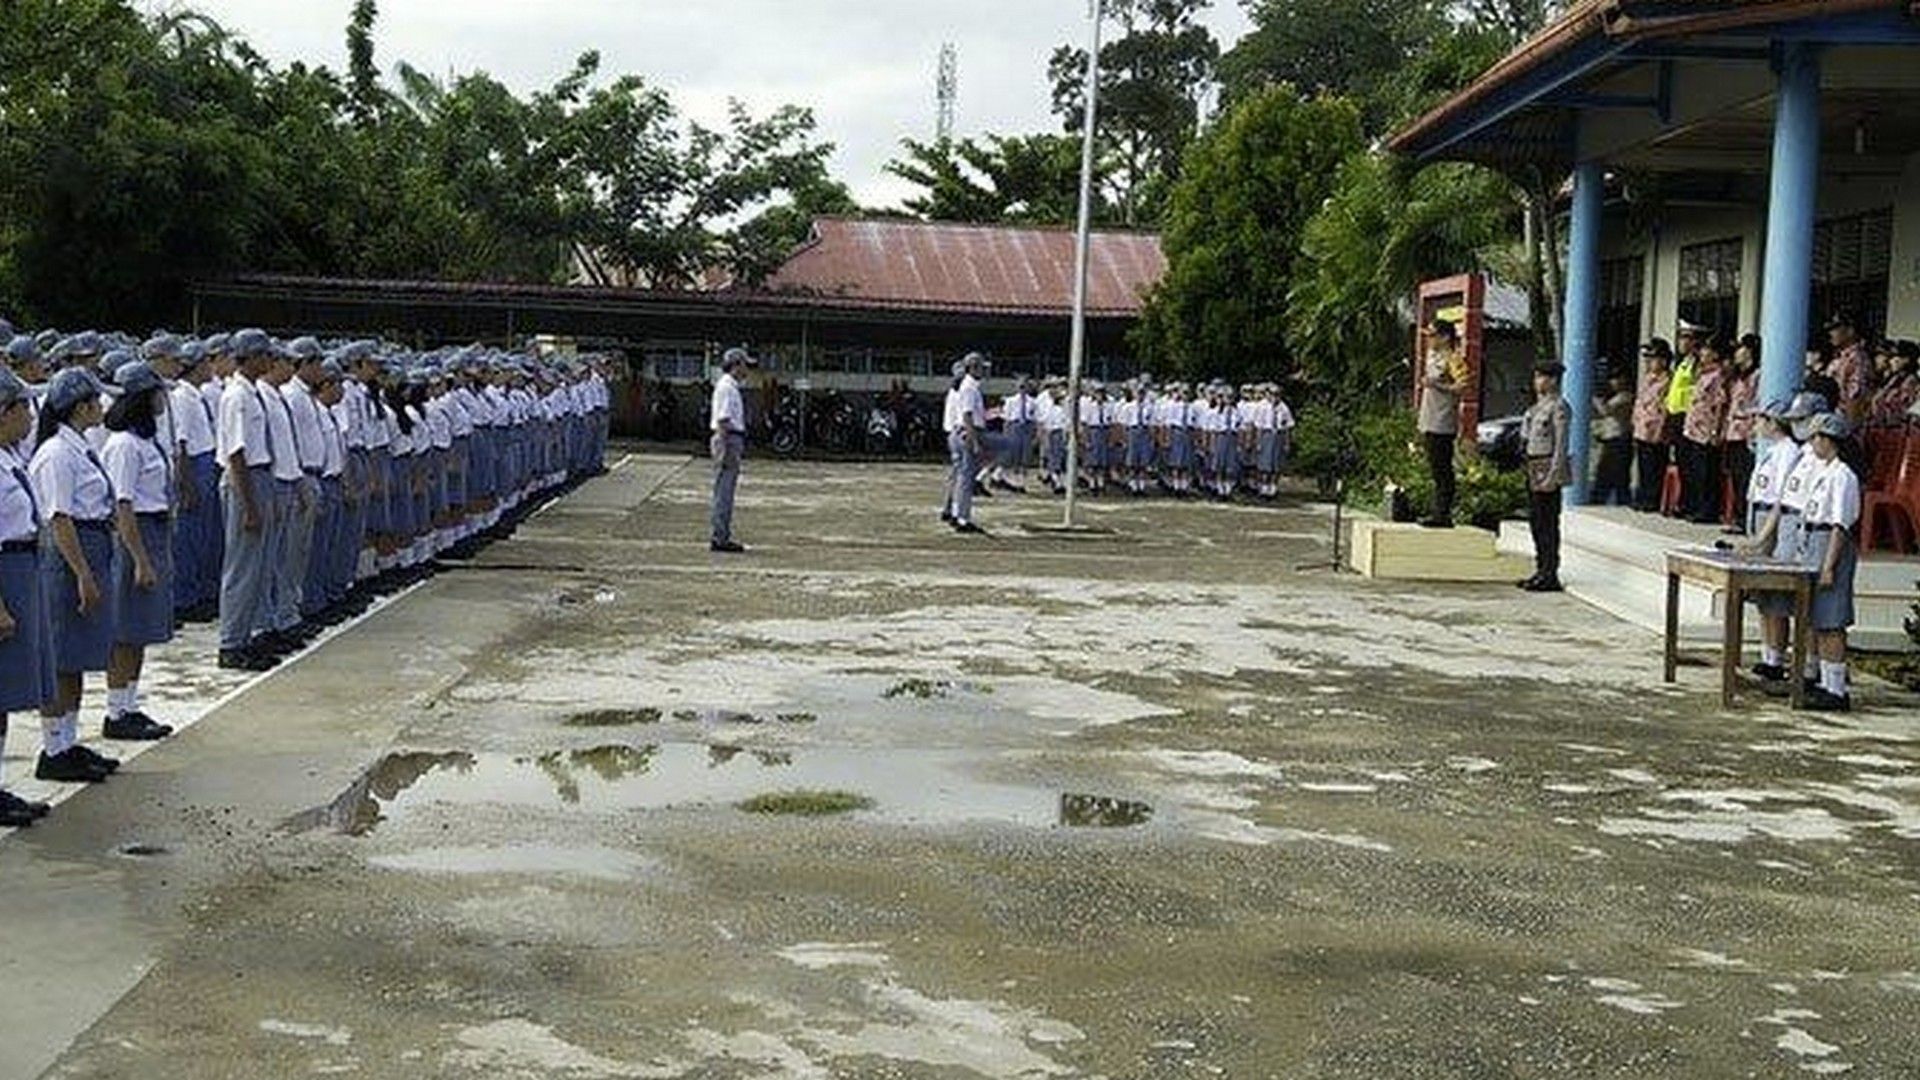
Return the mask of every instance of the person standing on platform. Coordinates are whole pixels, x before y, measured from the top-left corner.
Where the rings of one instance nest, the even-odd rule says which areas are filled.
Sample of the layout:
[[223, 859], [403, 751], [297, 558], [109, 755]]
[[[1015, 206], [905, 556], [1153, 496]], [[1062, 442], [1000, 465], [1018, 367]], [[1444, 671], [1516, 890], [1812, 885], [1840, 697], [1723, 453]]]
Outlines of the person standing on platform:
[[[24, 462], [16, 456], [15, 448], [26, 444], [33, 417], [27, 384], [6, 367], [0, 367], [0, 763], [3, 759], [9, 713], [36, 708], [54, 696], [54, 677], [41, 575], [38, 564], [40, 523], [36, 497]], [[28, 827], [50, 812], [46, 804], [24, 800], [4, 789], [5, 777], [0, 775], [0, 828]]]
[[1624, 372], [1614, 368], [1607, 373], [1605, 388], [1593, 397], [1594, 435], [1600, 445], [1592, 502], [1597, 505], [1627, 505], [1632, 501], [1631, 476], [1633, 465], [1633, 426], [1636, 398]]
[[1684, 477], [1685, 517], [1697, 524], [1719, 523], [1724, 482], [1721, 464], [1729, 391], [1724, 361], [1729, 348], [1717, 341], [1699, 349], [1688, 407], [1683, 420], [1684, 459], [1692, 468]]
[[1872, 385], [1872, 357], [1859, 334], [1857, 320], [1850, 312], [1841, 311], [1830, 319], [1827, 328], [1832, 354], [1826, 373], [1834, 382], [1838, 395], [1833, 402], [1834, 410], [1856, 423], [1863, 418], [1869, 402]]
[[1730, 533], [1745, 533], [1749, 516], [1746, 507], [1748, 492], [1755, 467], [1755, 452], [1752, 443], [1759, 385], [1760, 338], [1749, 333], [1734, 347], [1723, 445], [1725, 474], [1733, 497], [1734, 511], [1727, 528]]
[[172, 735], [172, 727], [157, 722], [144, 711], [139, 688], [147, 648], [171, 641], [174, 630], [174, 559], [171, 545], [176, 458], [164, 446], [158, 425], [169, 398], [160, 376], [146, 363], [138, 361], [120, 366], [114, 378], [122, 394], [107, 412], [105, 426], [109, 433], [101, 456], [114, 493], [114, 537], [108, 605], [113, 614], [113, 640], [107, 672], [107, 714], [104, 733], [109, 740], [154, 741]]
[[1673, 464], [1678, 467], [1681, 490], [1673, 512], [1678, 516], [1689, 516], [1694, 494], [1692, 487], [1696, 466], [1691, 446], [1684, 434], [1686, 416], [1691, 406], [1698, 373], [1701, 347], [1705, 331], [1698, 325], [1683, 319], [1679, 322], [1676, 338], [1677, 355], [1670, 367], [1665, 403], [1665, 440], [1671, 451]]
[[1852, 533], [1861, 516], [1862, 486], [1858, 476], [1841, 457], [1841, 445], [1852, 435], [1852, 425], [1841, 413], [1824, 413], [1811, 421], [1808, 451], [1818, 462], [1803, 514], [1802, 565], [1818, 572], [1810, 614], [1818, 657], [1818, 682], [1808, 690], [1807, 707], [1819, 711], [1850, 711], [1847, 633], [1855, 618], [1854, 577], [1859, 552]]
[[1433, 502], [1422, 525], [1431, 528], [1452, 528], [1456, 486], [1454, 456], [1459, 434], [1460, 405], [1471, 381], [1456, 325], [1447, 319], [1435, 318], [1424, 333], [1426, 352], [1420, 375], [1419, 424], [1434, 489]]
[[757, 361], [742, 348], [731, 348], [724, 353], [721, 364], [722, 374], [715, 384], [710, 405], [710, 448], [714, 473], [710, 514], [710, 550], [719, 553], [743, 553], [746, 549], [734, 539], [732, 529], [735, 496], [745, 446], [746, 416], [739, 380]]
[[1920, 345], [1909, 340], [1890, 343], [1890, 355], [1885, 379], [1873, 396], [1868, 418], [1869, 427], [1883, 431], [1899, 432], [1907, 426], [1909, 413], [1920, 398]]
[[1517, 584], [1529, 592], [1559, 592], [1564, 589], [1559, 577], [1561, 540], [1560, 525], [1564, 488], [1571, 483], [1569, 440], [1572, 411], [1560, 392], [1564, 366], [1550, 361], [1537, 364], [1533, 375], [1536, 400], [1525, 415], [1522, 434], [1529, 494], [1530, 527], [1535, 549], [1536, 574]]

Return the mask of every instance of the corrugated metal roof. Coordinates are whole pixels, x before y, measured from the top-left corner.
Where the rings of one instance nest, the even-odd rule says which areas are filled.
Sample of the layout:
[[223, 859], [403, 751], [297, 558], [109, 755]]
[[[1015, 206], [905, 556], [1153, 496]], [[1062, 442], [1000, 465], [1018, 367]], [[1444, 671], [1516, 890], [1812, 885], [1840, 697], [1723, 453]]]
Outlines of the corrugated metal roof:
[[[1073, 231], [1064, 229], [825, 217], [814, 221], [814, 238], [767, 280], [761, 291], [824, 297], [846, 304], [880, 307], [1065, 314], [1071, 311], [1075, 252]], [[1157, 234], [1133, 232], [1095, 232], [1090, 243], [1088, 313], [1108, 316], [1138, 314], [1146, 291], [1163, 276], [1167, 264]]]

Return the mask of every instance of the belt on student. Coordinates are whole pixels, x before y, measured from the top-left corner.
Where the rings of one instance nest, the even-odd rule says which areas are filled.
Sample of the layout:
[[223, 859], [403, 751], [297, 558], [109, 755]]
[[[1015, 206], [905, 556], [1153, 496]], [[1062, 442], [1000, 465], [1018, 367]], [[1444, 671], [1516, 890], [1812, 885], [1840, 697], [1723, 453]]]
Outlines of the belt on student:
[[34, 552], [38, 549], [38, 539], [25, 539], [0, 542], [0, 554], [14, 554]]
[[1776, 504], [1763, 502], [1753, 502], [1750, 507], [1755, 511], [1760, 512], [1764, 512], [1771, 511]]
[[165, 521], [171, 519], [172, 515], [171, 511], [149, 511], [147, 512], [136, 512], [135, 516], [137, 520], [148, 521]]
[[1842, 527], [1832, 523], [1813, 523], [1805, 526], [1805, 530], [1811, 532], [1822, 532], [1833, 531]]
[[71, 519], [76, 530], [85, 531], [106, 532], [110, 530], [110, 519], [91, 520]]

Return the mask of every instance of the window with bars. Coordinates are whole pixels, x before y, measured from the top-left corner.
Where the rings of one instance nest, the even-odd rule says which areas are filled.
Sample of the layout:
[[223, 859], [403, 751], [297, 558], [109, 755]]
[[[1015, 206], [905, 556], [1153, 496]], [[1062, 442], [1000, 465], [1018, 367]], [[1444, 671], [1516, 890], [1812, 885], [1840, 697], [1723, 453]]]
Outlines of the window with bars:
[[1598, 342], [1603, 367], [1609, 366], [1631, 371], [1636, 358], [1641, 331], [1645, 265], [1642, 254], [1602, 261], [1600, 271], [1600, 314]]
[[1811, 273], [1812, 284], [1810, 330], [1815, 344], [1824, 343], [1826, 321], [1837, 313], [1851, 313], [1859, 322], [1857, 329], [1870, 339], [1886, 331], [1891, 265], [1892, 212], [1890, 208], [1821, 221], [1815, 227]]
[[1708, 328], [1710, 333], [1732, 337], [1739, 335], [1739, 306], [1742, 283], [1743, 242], [1739, 237], [1683, 247], [1680, 254], [1679, 291], [1679, 318]]

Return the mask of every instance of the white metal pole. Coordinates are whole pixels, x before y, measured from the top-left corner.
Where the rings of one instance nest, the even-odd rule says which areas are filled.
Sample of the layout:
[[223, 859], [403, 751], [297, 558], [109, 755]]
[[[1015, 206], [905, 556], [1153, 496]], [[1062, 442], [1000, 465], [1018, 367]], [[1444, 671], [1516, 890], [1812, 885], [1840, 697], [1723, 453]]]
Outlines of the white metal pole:
[[1085, 324], [1095, 157], [1103, 0], [1091, 0], [1092, 36], [1086, 71], [1083, 143], [1076, 242], [1075, 280], [1069, 364], [1066, 493], [1063, 526], [1074, 527], [1080, 443], [1079, 415], [1086, 332]]

